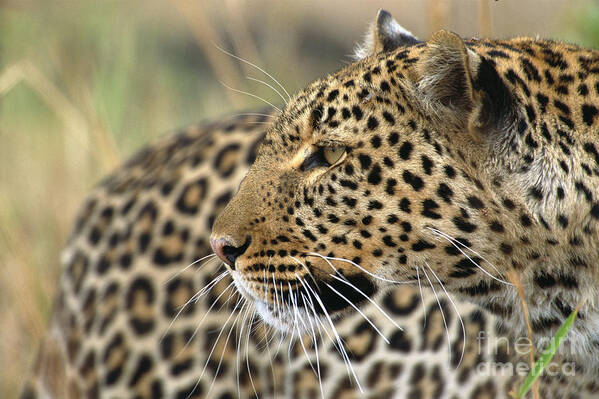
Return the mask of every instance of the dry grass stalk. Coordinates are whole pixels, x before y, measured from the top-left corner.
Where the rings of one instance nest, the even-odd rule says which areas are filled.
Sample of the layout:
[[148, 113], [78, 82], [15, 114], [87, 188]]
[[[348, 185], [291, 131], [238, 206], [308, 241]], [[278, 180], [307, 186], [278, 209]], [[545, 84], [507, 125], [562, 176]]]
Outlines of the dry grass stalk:
[[[226, 0], [225, 3], [227, 7], [227, 17], [231, 19], [232, 23], [228, 25], [231, 34], [231, 38], [234, 44], [235, 50], [235, 54], [258, 65], [262, 64], [260, 55], [256, 44], [251, 33], [246, 19], [243, 14], [243, 1], [239, 0]], [[247, 73], [254, 73], [255, 69], [244, 63], [239, 66]]]
[[448, 17], [450, 5], [450, 0], [428, 0], [428, 20], [429, 36], [433, 33], [439, 30], [447, 27]]
[[479, 37], [484, 38], [492, 38], [491, 12], [490, 11], [489, 0], [479, 0]]
[[72, 146], [77, 147], [79, 151], [67, 151], [74, 159], [70, 160], [73, 167], [78, 168], [84, 161], [84, 157], [90, 156], [97, 159], [104, 170], [110, 170], [120, 162], [120, 155], [110, 134], [92, 134], [95, 130], [91, 129], [87, 119], [73, 103], [59, 90], [57, 86], [29, 61], [22, 61], [9, 66], [0, 76], [0, 98], [6, 95], [21, 83], [26, 83], [40, 96], [60, 121], [64, 124], [66, 135], [70, 141], [74, 141]]
[[[232, 58], [225, 55], [219, 52], [215, 45], [221, 43], [217, 32], [214, 28], [202, 7], [200, 2], [193, 0], [172, 0], [191, 30], [193, 36], [202, 50], [218, 80], [227, 84], [237, 89], [242, 89], [242, 80], [236, 68]], [[225, 90], [225, 94], [229, 100], [231, 104], [237, 107], [241, 107], [245, 102], [239, 95], [230, 90]]]
[[[527, 329], [529, 341], [529, 362], [531, 370], [534, 366], [535, 362], [535, 357], [533, 341], [533, 333], [530, 321], [528, 308], [525, 297], [523, 285], [522, 285], [519, 274], [512, 268], [506, 275], [509, 281], [513, 284], [516, 289], [521, 302], [525, 322]], [[540, 399], [538, 384], [538, 380], [534, 382], [532, 389], [534, 399]], [[516, 392], [512, 391], [510, 395], [516, 398]]]

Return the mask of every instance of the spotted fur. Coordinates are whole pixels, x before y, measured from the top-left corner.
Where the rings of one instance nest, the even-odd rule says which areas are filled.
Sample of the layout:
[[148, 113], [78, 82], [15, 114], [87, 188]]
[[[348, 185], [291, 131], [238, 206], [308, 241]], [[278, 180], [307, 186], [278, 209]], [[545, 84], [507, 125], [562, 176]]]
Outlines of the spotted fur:
[[[522, 280], [536, 338], [552, 334], [573, 308], [584, 301], [572, 335], [581, 340], [560, 361], [576, 361], [577, 377], [557, 376], [540, 381], [541, 397], [596, 397], [597, 315], [592, 296], [597, 286], [595, 240], [599, 206], [597, 201], [598, 149], [599, 54], [563, 43], [529, 39], [464, 41], [449, 32], [436, 33], [426, 44], [387, 24], [397, 24], [383, 13], [375, 23], [369, 56], [313, 84], [293, 98], [281, 114], [268, 110], [264, 116], [229, 117], [213, 124], [194, 127], [168, 137], [141, 152], [99, 185], [83, 206], [63, 257], [63, 272], [50, 326], [22, 398], [136, 397], [149, 398], [320, 397], [341, 398], [503, 398], [521, 381], [519, 376], [482, 373], [479, 366], [492, 363], [513, 364], [520, 360], [510, 345], [513, 337], [526, 336], [518, 297], [506, 274], [513, 270]], [[296, 326], [303, 338], [288, 335], [278, 344], [278, 331], [293, 328], [293, 316], [275, 307], [280, 296], [306, 314], [318, 296], [323, 306], [312, 306], [314, 322], [330, 313], [363, 391], [362, 395], [333, 340]], [[324, 163], [318, 149], [343, 147], [345, 154], [331, 166]], [[213, 245], [228, 264], [226, 269], [212, 257], [187, 267], [210, 253], [210, 231]], [[477, 339], [482, 332], [492, 345], [480, 349]], [[389, 340], [387, 345], [367, 319]], [[197, 302], [191, 301], [198, 292], [206, 292]], [[360, 315], [338, 292], [360, 309]], [[389, 280], [406, 281], [410, 284], [389, 284]], [[253, 305], [258, 312], [244, 313]]]

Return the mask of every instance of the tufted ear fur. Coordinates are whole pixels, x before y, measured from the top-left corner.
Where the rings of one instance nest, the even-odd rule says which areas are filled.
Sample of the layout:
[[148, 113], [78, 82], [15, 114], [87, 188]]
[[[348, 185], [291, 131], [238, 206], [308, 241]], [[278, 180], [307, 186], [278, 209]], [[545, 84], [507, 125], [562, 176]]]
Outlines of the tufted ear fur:
[[391, 51], [401, 46], [406, 46], [420, 43], [417, 37], [397, 23], [390, 13], [382, 9], [378, 11], [376, 19], [372, 24], [366, 35], [363, 44], [357, 46], [354, 56], [356, 60], [362, 59], [377, 53]]
[[435, 115], [448, 121], [452, 121], [457, 126], [465, 127], [476, 130], [501, 130], [506, 128], [513, 116], [513, 100], [511, 94], [491, 64], [474, 52], [466, 47], [462, 39], [456, 34], [443, 30], [434, 34], [427, 44], [427, 49], [421, 58], [416, 69], [416, 79], [418, 96], [424, 103], [428, 111]]
[[468, 113], [473, 110], [475, 99], [472, 75], [480, 60], [478, 56], [466, 48], [461, 38], [453, 33], [443, 30], [433, 34], [427, 45], [427, 49], [418, 64], [417, 71], [418, 76], [417, 83], [419, 95], [426, 105], [438, 113]]

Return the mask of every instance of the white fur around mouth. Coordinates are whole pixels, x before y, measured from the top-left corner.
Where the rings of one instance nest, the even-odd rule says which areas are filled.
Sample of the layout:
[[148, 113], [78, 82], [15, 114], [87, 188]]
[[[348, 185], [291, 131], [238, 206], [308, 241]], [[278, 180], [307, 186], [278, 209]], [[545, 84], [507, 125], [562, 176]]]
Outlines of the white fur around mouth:
[[[232, 273], [235, 286], [241, 295], [252, 304], [257, 312], [265, 323], [279, 331], [285, 333], [299, 329], [301, 333], [310, 330], [310, 323], [314, 323], [313, 326], [316, 326], [314, 315], [304, 308], [298, 307], [294, 309], [289, 307], [288, 304], [277, 309], [273, 305], [266, 302], [252, 293], [252, 291], [245, 287], [244, 282], [236, 272]], [[302, 320], [298, 323], [298, 318]]]
[[243, 297], [247, 300], [252, 302], [253, 303], [260, 301], [260, 299], [256, 297], [245, 287], [243, 282], [239, 276], [238, 272], [233, 271], [235, 272], [232, 272], [233, 281], [236, 288]]

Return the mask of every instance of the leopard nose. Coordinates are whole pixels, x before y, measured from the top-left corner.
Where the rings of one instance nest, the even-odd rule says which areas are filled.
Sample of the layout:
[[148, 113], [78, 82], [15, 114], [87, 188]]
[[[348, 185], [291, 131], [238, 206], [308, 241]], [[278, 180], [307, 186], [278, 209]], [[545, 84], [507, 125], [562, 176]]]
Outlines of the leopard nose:
[[237, 247], [229, 237], [225, 238], [211, 238], [210, 241], [211, 246], [215, 254], [228, 265], [230, 266], [232, 270], [235, 270], [235, 263], [236, 259], [246, 251], [249, 246], [251, 242], [251, 238], [247, 237], [243, 245]]

